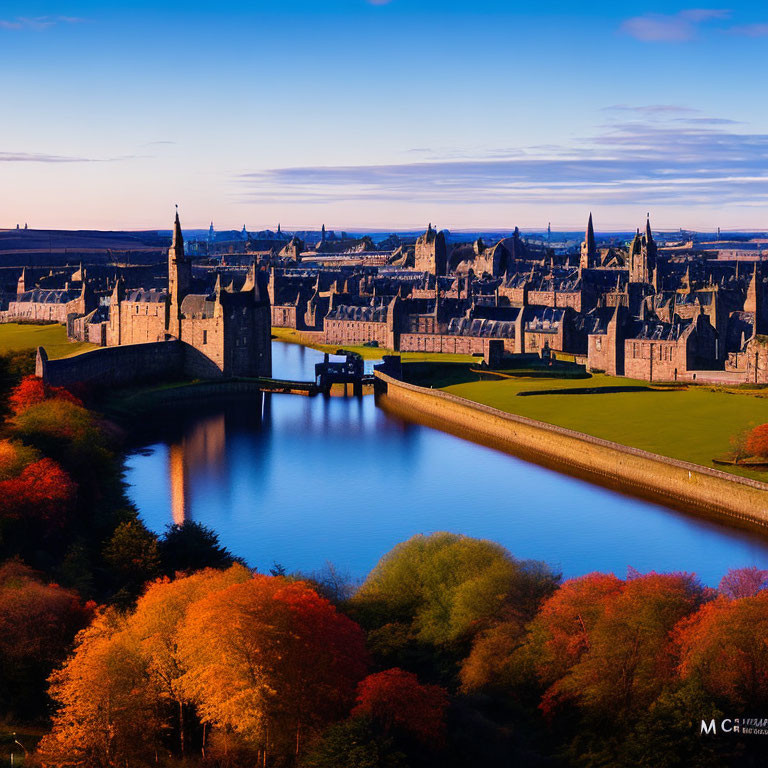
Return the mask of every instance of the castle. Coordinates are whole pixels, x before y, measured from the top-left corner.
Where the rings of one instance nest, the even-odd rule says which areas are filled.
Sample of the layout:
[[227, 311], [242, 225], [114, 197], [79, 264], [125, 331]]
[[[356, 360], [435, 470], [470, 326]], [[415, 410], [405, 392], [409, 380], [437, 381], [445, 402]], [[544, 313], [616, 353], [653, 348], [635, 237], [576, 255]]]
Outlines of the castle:
[[110, 299], [106, 335], [106, 346], [117, 346], [177, 339], [186, 346], [188, 360], [186, 368], [190, 374], [200, 377], [248, 377], [271, 376], [270, 313], [267, 273], [252, 267], [241, 290], [222, 289], [220, 278], [211, 293], [195, 291], [191, 259], [185, 254], [183, 237], [177, 212], [174, 224], [173, 241], [168, 253], [168, 291], [136, 289], [126, 291], [120, 279], [116, 282]]
[[170, 353], [169, 341], [183, 351], [183, 373], [197, 377], [266, 376], [270, 374], [270, 327], [294, 328], [305, 342], [338, 346], [367, 345], [389, 350], [478, 355], [549, 355], [554, 353], [583, 365], [590, 371], [654, 381], [692, 381], [725, 384], [768, 383], [768, 309], [759, 253], [746, 267], [743, 258], [720, 258], [718, 253], [696, 252], [653, 235], [649, 216], [631, 237], [597, 240], [591, 213], [581, 244], [554, 250], [549, 243], [525, 240], [518, 229], [494, 243], [460, 241], [430, 225], [415, 237], [390, 235], [375, 245], [370, 237], [306, 233], [248, 240], [249, 250], [238, 261], [231, 255], [195, 265], [186, 251], [177, 213], [166, 266], [132, 273], [113, 264], [111, 275], [93, 264], [57, 281], [52, 272], [34, 281], [25, 269], [0, 320], [27, 319], [66, 322], [70, 338], [119, 349], [159, 345], [157, 354]]

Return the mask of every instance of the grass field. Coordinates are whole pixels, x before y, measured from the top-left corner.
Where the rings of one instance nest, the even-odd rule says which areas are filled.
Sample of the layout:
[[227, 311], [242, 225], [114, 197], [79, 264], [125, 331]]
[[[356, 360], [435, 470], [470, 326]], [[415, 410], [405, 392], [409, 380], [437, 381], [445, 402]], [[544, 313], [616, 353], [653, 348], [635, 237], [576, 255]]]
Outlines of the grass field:
[[[513, 378], [501, 378], [470, 372], [468, 366], [417, 366], [416, 376], [406, 374], [409, 380], [429, 386], [512, 413], [550, 423], [655, 453], [696, 463], [768, 482], [768, 472], [740, 467], [714, 465], [712, 459], [727, 455], [731, 448], [731, 438], [750, 426], [768, 422], [768, 398], [765, 390], [736, 392], [700, 386], [659, 388], [651, 387], [648, 382], [607, 376], [598, 374], [579, 379], [543, 378], [526, 376], [524, 372], [507, 372]], [[518, 393], [542, 390], [581, 389], [619, 386], [642, 387], [642, 391], [582, 394], [547, 394], [522, 396]]]
[[[366, 360], [380, 360], [383, 355], [390, 354], [400, 354], [404, 361], [473, 362], [479, 362], [479, 358], [468, 355], [452, 355], [446, 354], [414, 352], [396, 353], [381, 347], [351, 346], [347, 345], [342, 349], [360, 354]], [[308, 344], [302, 341], [298, 333], [293, 329], [278, 327], [272, 327], [272, 335], [274, 339], [282, 342], [299, 344], [324, 352], [335, 354], [338, 349], [342, 348], [340, 345]]]
[[0, 325], [0, 353], [8, 351], [18, 351], [26, 349], [35, 349], [39, 346], [44, 346], [50, 359], [54, 359], [66, 357], [85, 351], [98, 348], [99, 346], [85, 342], [71, 342], [67, 341], [66, 328], [62, 325], [41, 325], [9, 323]]

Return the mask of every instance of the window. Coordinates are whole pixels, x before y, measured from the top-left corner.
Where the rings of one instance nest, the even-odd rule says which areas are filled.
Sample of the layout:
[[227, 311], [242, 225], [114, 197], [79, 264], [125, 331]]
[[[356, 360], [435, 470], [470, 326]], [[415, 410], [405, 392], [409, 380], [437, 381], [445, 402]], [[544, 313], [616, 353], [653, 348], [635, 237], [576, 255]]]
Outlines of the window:
[[207, 343], [207, 330], [203, 330], [203, 345], [206, 345]]

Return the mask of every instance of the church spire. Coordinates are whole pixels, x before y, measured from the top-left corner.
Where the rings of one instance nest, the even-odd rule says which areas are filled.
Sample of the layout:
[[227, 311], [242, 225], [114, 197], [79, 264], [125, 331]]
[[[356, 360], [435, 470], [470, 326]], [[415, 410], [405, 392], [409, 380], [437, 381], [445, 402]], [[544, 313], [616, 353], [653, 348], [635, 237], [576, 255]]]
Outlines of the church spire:
[[580, 263], [580, 269], [588, 269], [596, 266], [597, 258], [597, 252], [592, 213], [590, 211], [587, 227], [585, 234], [585, 239], [581, 246]]

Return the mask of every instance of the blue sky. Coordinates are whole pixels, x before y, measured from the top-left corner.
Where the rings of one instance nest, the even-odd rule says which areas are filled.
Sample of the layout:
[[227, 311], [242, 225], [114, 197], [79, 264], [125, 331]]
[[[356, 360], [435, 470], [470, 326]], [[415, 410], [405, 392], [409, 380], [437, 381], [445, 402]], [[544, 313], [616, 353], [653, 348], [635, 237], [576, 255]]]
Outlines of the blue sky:
[[178, 201], [186, 225], [260, 228], [281, 222], [284, 227], [415, 227], [432, 220], [442, 227], [581, 226], [591, 208], [599, 229], [626, 228], [641, 223], [648, 210], [659, 227], [768, 227], [768, 5], [742, 1], [715, 7], [626, 2], [438, 2], [434, 0], [284, 0], [280, 2], [29, 2], [0, 2], [0, 225], [134, 228], [163, 226]]

